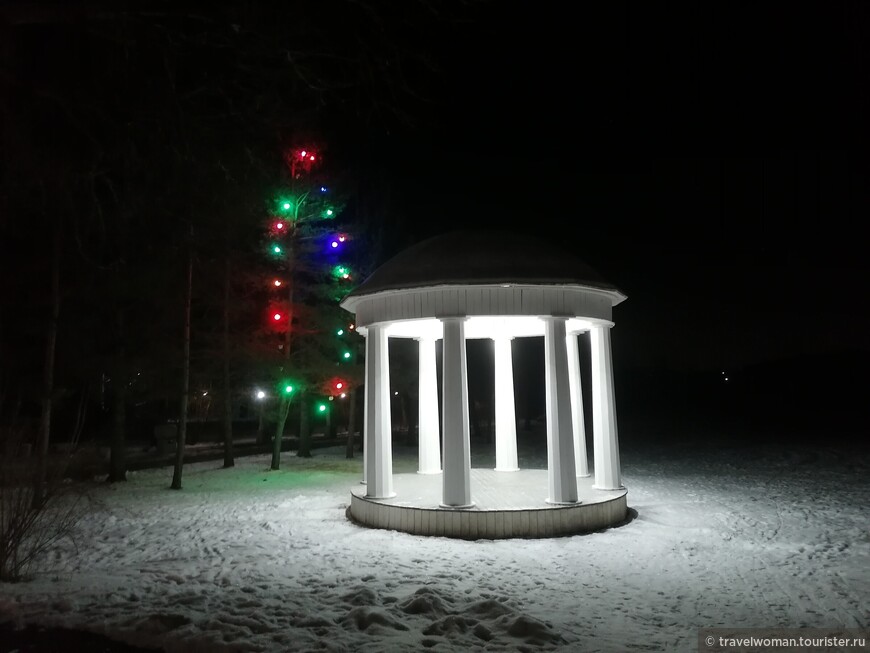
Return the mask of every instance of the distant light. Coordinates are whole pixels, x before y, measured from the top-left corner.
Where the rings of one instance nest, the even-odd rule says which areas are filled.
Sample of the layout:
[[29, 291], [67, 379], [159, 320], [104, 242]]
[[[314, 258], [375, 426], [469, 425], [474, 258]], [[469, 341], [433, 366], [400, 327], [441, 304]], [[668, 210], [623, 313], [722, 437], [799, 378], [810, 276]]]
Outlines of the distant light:
[[346, 273], [342, 275], [343, 280], [344, 279], [349, 279], [349, 274]]
[[203, 391], [202, 394], [202, 396], [207, 396], [208, 394], [208, 392], [207, 391]]
[[282, 249], [277, 245], [273, 247], [273, 252], [277, 254], [281, 253]]
[[346, 393], [341, 393], [340, 398], [346, 398]]
[[351, 356], [350, 352], [344, 352], [343, 357], [345, 359], [349, 359]]
[[333, 248], [337, 248], [339, 244], [338, 241], [332, 241], [331, 246]]
[[344, 330], [343, 329], [339, 329], [337, 332], [337, 333], [338, 336], [342, 336], [344, 334]]
[[335, 384], [335, 388], [338, 389], [342, 389], [343, 387], [343, 383], [341, 382], [339, 382]]
[[274, 283], [274, 286], [279, 287], [283, 284], [282, 283], [281, 281], [276, 279], [273, 283]]
[[346, 238], [345, 236], [340, 236], [338, 240], [341, 242], [345, 242]]
[[280, 313], [276, 313], [272, 316], [275, 321], [279, 321], [281, 319], [281, 315]]
[[300, 154], [303, 158], [307, 156], [307, 151], [303, 150], [302, 150]]
[[332, 396], [331, 396], [327, 399], [330, 401], [334, 401], [334, 397]]
[[352, 330], [356, 327], [355, 326], [354, 324], [350, 324], [349, 327], [350, 330]]
[[293, 392], [293, 386], [291, 385], [287, 385], [284, 390], [285, 392], [285, 393], [289, 394]]
[[327, 209], [326, 214], [328, 216], [332, 216], [333, 214], [333, 210], [331, 209]]
[[327, 192], [327, 188], [322, 186], [320, 188], [321, 193], [322, 192]]
[[264, 391], [260, 390], [259, 389], [256, 393], [256, 398], [260, 400], [262, 400], [266, 396]]
[[309, 158], [310, 161], [314, 161], [315, 160], [315, 156], [313, 155], [312, 154]]
[[327, 407], [326, 406], [325, 404], [321, 404], [318, 406], [318, 410], [321, 412], [325, 412]]
[[275, 226], [277, 230], [282, 230], [284, 227], [284, 223], [282, 222], [277, 222]]
[[284, 210], [288, 210], [291, 208], [291, 204], [289, 202], [285, 202], [281, 205]]
[[398, 391], [395, 391], [394, 394], [394, 396], [398, 396], [399, 392], [398, 394]]
[[729, 380], [728, 377], [725, 377], [724, 381], [725, 380], [727, 382]]

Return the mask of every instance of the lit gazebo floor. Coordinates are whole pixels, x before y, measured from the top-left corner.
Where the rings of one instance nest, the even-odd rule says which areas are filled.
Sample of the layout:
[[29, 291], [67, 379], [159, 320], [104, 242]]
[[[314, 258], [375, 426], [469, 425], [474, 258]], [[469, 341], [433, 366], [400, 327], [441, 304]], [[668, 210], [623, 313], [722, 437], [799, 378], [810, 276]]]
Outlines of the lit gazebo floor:
[[517, 472], [497, 472], [491, 469], [471, 469], [471, 493], [474, 507], [466, 509], [444, 508], [439, 506], [442, 495], [442, 474], [393, 474], [393, 486], [396, 496], [389, 499], [371, 499], [365, 497], [366, 488], [364, 484], [351, 490], [350, 518], [361, 525], [410, 533], [468, 539], [535, 538], [557, 536], [596, 531], [625, 521], [627, 513], [627, 490], [598, 490], [593, 488], [594, 477], [577, 478], [579, 503], [569, 505], [553, 505], [546, 502], [548, 483], [547, 471], [539, 469], [522, 470]]

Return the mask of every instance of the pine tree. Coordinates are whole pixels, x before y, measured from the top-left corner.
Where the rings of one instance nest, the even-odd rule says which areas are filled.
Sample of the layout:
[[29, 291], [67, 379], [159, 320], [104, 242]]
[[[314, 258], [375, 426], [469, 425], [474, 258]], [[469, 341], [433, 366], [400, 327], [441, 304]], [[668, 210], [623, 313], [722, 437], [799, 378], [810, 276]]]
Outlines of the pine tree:
[[260, 399], [271, 399], [274, 430], [271, 469], [279, 470], [284, 431], [293, 400], [297, 398], [300, 419], [298, 456], [311, 456], [310, 429], [313, 417], [326, 420], [327, 432], [335, 426], [358, 375], [354, 370], [356, 360], [342, 335], [350, 328], [338, 304], [351, 289], [356, 276], [345, 260], [352, 239], [339, 220], [346, 204], [331, 183], [321, 160], [322, 149], [309, 144], [288, 149], [285, 155], [287, 182], [268, 203], [268, 223], [263, 246], [275, 274], [263, 283], [271, 292], [266, 302], [264, 340], [272, 345], [267, 366], [273, 391]]

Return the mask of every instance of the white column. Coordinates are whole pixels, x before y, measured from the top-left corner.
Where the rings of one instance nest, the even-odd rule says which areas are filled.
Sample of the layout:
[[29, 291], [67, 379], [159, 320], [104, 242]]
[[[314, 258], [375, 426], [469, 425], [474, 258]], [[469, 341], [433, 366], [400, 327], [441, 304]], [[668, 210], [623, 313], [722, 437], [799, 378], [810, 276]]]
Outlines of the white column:
[[548, 503], [577, 503], [578, 495], [573, 446], [573, 438], [566, 339], [566, 318], [558, 317], [545, 317], [545, 370], [548, 459]]
[[365, 460], [367, 488], [366, 497], [373, 498], [387, 498], [395, 496], [392, 485], [391, 418], [390, 407], [388, 339], [384, 325], [373, 325], [368, 327], [366, 338], [366, 400], [365, 421], [367, 452]]
[[[370, 395], [369, 391], [368, 374], [368, 360], [367, 356], [365, 362], [364, 403], [363, 408], [364, 412], [363, 421], [363, 467], [361, 484], [367, 484], [367, 480], [368, 456], [370, 448], [370, 430], [368, 426], [369, 420], [369, 399]], [[366, 348], [368, 341], [366, 330]]]
[[442, 506], [447, 507], [469, 507], [473, 506], [470, 493], [470, 435], [464, 318], [442, 318], [443, 330], [443, 347], [442, 386], [443, 445]]
[[511, 338], [506, 336], [494, 337], [495, 409], [495, 434], [496, 462], [495, 471], [511, 472], [518, 471], [516, 431], [515, 400], [513, 378]]
[[578, 340], [577, 334], [568, 334], [567, 339], [567, 350], [573, 433], [575, 464], [575, 470], [578, 477], [589, 477], [586, 440], [582, 390], [580, 368]]
[[595, 481], [593, 487], [606, 490], [622, 489], [619, 457], [617, 425], [611, 353], [610, 326], [595, 325], [590, 331], [592, 382], [593, 434], [594, 464]]
[[434, 338], [419, 338], [419, 344], [418, 387], [419, 391], [418, 430], [418, 473], [425, 474], [436, 474], [441, 472], [437, 379], [436, 356], [436, 342]]

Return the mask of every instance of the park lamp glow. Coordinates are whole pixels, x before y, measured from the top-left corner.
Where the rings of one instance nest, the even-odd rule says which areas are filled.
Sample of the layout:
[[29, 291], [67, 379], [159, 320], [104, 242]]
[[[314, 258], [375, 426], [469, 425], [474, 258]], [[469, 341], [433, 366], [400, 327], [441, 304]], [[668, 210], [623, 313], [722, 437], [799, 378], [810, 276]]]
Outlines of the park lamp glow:
[[255, 388], [254, 391], [254, 396], [258, 401], [262, 401], [266, 396], [266, 392], [261, 389]]

